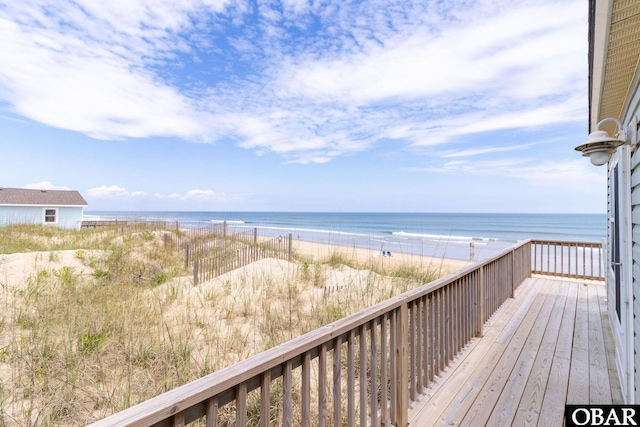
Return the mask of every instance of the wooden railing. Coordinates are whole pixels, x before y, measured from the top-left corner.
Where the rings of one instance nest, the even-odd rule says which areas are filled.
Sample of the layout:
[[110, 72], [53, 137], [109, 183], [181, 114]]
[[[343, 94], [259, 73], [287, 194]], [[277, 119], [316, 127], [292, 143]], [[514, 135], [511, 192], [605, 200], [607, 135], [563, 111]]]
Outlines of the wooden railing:
[[[516, 288], [533, 272], [558, 273], [550, 268], [531, 268], [539, 265], [539, 250], [555, 255], [553, 247], [566, 247], [558, 242], [525, 241], [492, 258], [373, 306], [161, 395], [97, 422], [93, 426], [182, 426], [195, 420], [204, 419], [206, 426], [258, 424], [263, 427], [276, 423], [284, 426], [373, 425], [407, 426], [410, 405], [471, 339], [482, 335], [483, 325], [505, 300], [513, 296]], [[584, 274], [585, 269], [576, 269], [569, 263], [558, 263], [567, 268], [561, 275]], [[582, 249], [600, 250], [597, 244], [583, 244]], [[232, 410], [223, 411], [225, 405], [233, 406]]]
[[603, 249], [601, 243], [587, 242], [538, 241], [532, 241], [532, 273], [556, 276], [600, 280], [604, 279]]

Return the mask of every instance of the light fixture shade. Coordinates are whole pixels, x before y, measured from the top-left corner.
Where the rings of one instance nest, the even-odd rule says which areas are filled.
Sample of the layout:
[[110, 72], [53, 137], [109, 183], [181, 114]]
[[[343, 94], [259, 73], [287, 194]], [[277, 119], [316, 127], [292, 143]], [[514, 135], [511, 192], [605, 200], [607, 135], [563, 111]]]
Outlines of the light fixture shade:
[[[591, 163], [597, 166], [603, 165], [607, 163], [611, 154], [615, 152], [618, 147], [626, 144], [626, 134], [622, 132], [623, 129], [621, 123], [616, 119], [605, 119], [598, 123], [594, 132], [590, 133], [586, 141], [574, 149], [581, 152], [583, 156], [590, 157]], [[618, 131], [616, 135], [621, 137], [610, 137], [607, 132], [599, 129], [600, 125], [608, 121], [614, 121], [618, 126]]]
[[584, 145], [600, 144], [605, 143], [613, 143], [617, 146], [624, 145], [625, 141], [618, 138], [613, 138], [609, 136], [608, 132], [600, 130], [597, 130], [591, 133], [590, 133], [585, 143], [578, 147], [582, 147]]

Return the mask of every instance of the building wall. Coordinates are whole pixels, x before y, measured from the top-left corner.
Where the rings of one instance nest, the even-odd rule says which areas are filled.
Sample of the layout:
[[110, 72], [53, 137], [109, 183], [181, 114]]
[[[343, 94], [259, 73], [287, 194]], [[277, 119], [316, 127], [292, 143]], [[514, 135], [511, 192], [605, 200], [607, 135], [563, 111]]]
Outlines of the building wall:
[[638, 340], [638, 331], [640, 331], [640, 200], [637, 198], [640, 193], [640, 151], [636, 151], [631, 157], [632, 177], [631, 181], [632, 207], [632, 276], [633, 298], [633, 317], [634, 362], [634, 399], [636, 403], [640, 401], [640, 373], [638, 369], [640, 366], [640, 343]]
[[[634, 147], [635, 151], [631, 156], [631, 178], [630, 182], [631, 222], [631, 249], [632, 267], [631, 272], [633, 317], [632, 315], [633, 328], [632, 326], [633, 335], [630, 339], [633, 344], [633, 385], [632, 390], [635, 404], [640, 403], [640, 281], [640, 150]], [[637, 75], [630, 93], [634, 95], [628, 101], [628, 107], [626, 113], [622, 119], [623, 124], [627, 125], [640, 117], [640, 94], [638, 90], [638, 77]], [[634, 142], [637, 143], [637, 136]]]
[[[62, 227], [63, 228], [75, 228], [79, 229], [81, 225], [83, 216], [83, 207], [29, 206], [0, 206], [0, 226], [15, 224], [38, 224]], [[44, 216], [45, 209], [57, 209], [56, 222], [52, 223], [45, 223]]]

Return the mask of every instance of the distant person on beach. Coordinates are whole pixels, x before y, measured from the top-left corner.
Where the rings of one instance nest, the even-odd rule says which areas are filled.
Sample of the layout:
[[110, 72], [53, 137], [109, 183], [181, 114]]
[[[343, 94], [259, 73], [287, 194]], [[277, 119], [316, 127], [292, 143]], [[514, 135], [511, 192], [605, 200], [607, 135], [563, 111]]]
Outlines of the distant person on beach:
[[470, 260], [474, 260], [475, 254], [475, 247], [474, 242], [470, 242]]

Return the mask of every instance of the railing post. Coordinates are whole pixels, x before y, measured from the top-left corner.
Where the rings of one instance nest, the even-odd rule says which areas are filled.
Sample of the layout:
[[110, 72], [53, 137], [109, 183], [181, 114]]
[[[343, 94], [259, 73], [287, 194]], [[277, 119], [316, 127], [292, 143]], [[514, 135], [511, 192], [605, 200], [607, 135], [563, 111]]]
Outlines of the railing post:
[[477, 305], [477, 316], [476, 335], [479, 337], [483, 337], [483, 327], [484, 303], [483, 305], [484, 297], [484, 281], [483, 266], [480, 266], [478, 273], [479, 277], [478, 280]]
[[534, 267], [532, 264], [532, 251], [535, 258], [535, 247], [533, 242], [529, 242], [527, 246], [527, 250], [525, 255], [527, 258], [527, 277], [532, 277], [534, 269]]
[[515, 283], [516, 279], [515, 268], [515, 252], [513, 249], [511, 252], [511, 293], [510, 298], [514, 298], [516, 284]]
[[608, 256], [607, 254], [608, 248], [606, 239], [602, 238], [601, 241], [601, 246], [599, 252], [598, 266], [599, 276], [604, 279], [606, 278], [606, 267], [607, 263], [606, 262]]
[[398, 308], [398, 314], [396, 323], [395, 346], [394, 350], [396, 357], [396, 374], [395, 376], [396, 382], [394, 385], [395, 389], [396, 424], [397, 427], [404, 427], [408, 425], [408, 358], [408, 305], [405, 303]]

